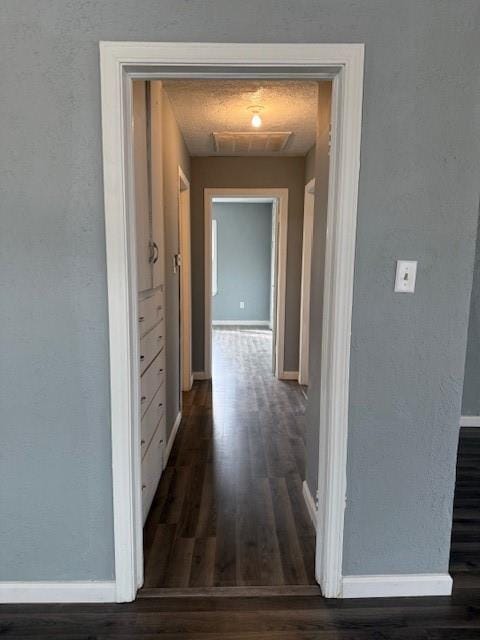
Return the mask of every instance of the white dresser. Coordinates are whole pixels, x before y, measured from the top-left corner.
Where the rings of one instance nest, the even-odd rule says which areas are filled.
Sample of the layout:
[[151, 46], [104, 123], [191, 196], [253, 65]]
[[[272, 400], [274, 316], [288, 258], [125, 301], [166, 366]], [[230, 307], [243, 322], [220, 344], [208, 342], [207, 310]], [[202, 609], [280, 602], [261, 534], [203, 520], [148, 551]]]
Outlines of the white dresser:
[[141, 432], [142, 476], [142, 506], [144, 522], [148, 514], [164, 465], [164, 455], [166, 443], [166, 410], [165, 343], [164, 288], [162, 284], [157, 290], [147, 297], [139, 301], [140, 367], [141, 372], [140, 389]]
[[147, 82], [136, 79], [133, 83], [133, 140], [135, 189], [136, 243], [137, 257], [138, 321], [140, 369], [141, 448], [142, 462], [142, 496], [143, 522], [147, 517], [165, 464], [166, 428], [166, 337], [164, 272], [165, 268], [164, 233], [163, 173], [162, 158], [162, 85], [160, 81]]

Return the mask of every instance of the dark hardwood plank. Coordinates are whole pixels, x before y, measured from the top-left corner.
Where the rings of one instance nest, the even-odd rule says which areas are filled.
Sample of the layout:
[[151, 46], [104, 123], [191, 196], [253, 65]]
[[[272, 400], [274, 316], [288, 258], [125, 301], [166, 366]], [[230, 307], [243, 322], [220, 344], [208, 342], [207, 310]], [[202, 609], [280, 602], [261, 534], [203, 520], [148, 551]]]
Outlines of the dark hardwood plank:
[[[264, 329], [227, 327], [214, 331], [213, 352], [214, 381], [197, 381], [189, 393], [184, 394], [183, 417], [173, 449], [153, 503], [144, 533], [145, 555], [145, 584], [151, 586], [184, 585], [188, 557], [191, 561], [189, 584], [193, 587], [215, 585], [219, 587], [315, 584], [313, 551], [315, 542], [314, 531], [305, 506], [301, 487], [305, 464], [304, 421], [305, 399], [299, 384], [275, 380], [271, 370], [271, 333]], [[168, 549], [170, 556], [165, 565], [165, 552], [154, 549], [163, 546]], [[280, 484], [273, 491], [269, 479], [278, 480]], [[177, 585], [174, 574], [177, 558], [179, 575]]]

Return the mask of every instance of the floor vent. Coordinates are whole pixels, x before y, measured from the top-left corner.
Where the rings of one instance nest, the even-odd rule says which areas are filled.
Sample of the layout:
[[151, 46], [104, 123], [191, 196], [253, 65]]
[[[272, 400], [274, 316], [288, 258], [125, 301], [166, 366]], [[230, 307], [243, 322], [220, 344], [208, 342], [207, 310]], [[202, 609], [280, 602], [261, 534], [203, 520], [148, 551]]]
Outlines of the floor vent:
[[269, 153], [278, 153], [284, 151], [292, 134], [291, 132], [213, 132], [214, 148], [217, 153], [226, 154], [246, 154], [250, 153], [254, 154]]

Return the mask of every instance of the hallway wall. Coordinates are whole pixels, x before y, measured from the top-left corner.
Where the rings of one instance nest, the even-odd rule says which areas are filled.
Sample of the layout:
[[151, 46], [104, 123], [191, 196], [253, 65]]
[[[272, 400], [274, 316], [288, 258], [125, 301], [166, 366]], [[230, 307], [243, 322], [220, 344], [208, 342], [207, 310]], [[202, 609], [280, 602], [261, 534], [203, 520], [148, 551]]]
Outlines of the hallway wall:
[[191, 163], [191, 212], [192, 234], [197, 240], [192, 245], [192, 298], [193, 320], [193, 370], [203, 372], [204, 352], [203, 336], [204, 331], [204, 188], [281, 188], [285, 187], [289, 189], [288, 204], [288, 227], [285, 336], [285, 371], [298, 371], [300, 292], [303, 216], [304, 178], [305, 165], [304, 157], [193, 157]]
[[180, 410], [180, 353], [178, 345], [180, 338], [180, 326], [179, 273], [174, 273], [172, 266], [174, 255], [179, 253], [179, 217], [178, 194], [178, 166], [190, 180], [190, 157], [181, 132], [176, 121], [168, 95], [163, 91], [163, 107], [162, 111], [163, 131], [164, 208], [165, 222], [165, 267], [167, 332], [166, 355], [167, 389], [166, 434], [168, 438]]
[[[0, 179], [1, 367], [0, 580], [104, 580], [114, 576], [108, 340], [107, 300], [98, 40], [270, 42], [364, 42], [366, 55], [352, 336], [344, 573], [373, 574], [447, 571], [455, 468], [478, 208], [480, 53], [478, 0], [439, 1], [276, 0], [200, 0], [196, 2], [112, 0], [77, 2], [58, 0], [2, 0], [0, 27], [1, 116]], [[419, 259], [416, 294], [410, 296], [393, 294], [394, 262], [399, 257]], [[301, 160], [292, 160], [292, 175], [303, 177]], [[295, 364], [297, 353], [292, 345], [288, 354], [289, 367]], [[202, 346], [196, 345], [196, 366], [203, 361]], [[301, 223], [294, 260], [300, 261]], [[296, 322], [289, 319], [287, 335], [295, 335]], [[192, 231], [197, 243], [203, 236], [197, 225]], [[303, 185], [297, 210], [302, 211]]]
[[[217, 220], [217, 294], [212, 297], [212, 321], [270, 321], [271, 275], [272, 211], [272, 203], [238, 203], [214, 203], [212, 207], [212, 220]], [[245, 303], [244, 309], [240, 308], [240, 301]]]
[[466, 354], [465, 369], [462, 404], [462, 416], [480, 416], [480, 216], [477, 232], [475, 262], [470, 304], [468, 335]]

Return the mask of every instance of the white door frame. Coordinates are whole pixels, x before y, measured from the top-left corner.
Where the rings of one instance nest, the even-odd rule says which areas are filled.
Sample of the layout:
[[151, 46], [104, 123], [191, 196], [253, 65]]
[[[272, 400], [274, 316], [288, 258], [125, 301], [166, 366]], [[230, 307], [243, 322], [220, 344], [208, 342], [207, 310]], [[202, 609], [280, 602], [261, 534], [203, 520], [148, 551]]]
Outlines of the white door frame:
[[263, 198], [277, 201], [277, 211], [278, 227], [276, 244], [278, 257], [276, 272], [277, 288], [276, 294], [275, 345], [275, 376], [284, 379], [285, 300], [286, 296], [287, 241], [288, 233], [288, 188], [205, 188], [204, 193], [204, 275], [204, 368], [203, 377], [207, 379], [211, 378], [212, 368], [212, 248], [211, 244], [212, 230], [212, 202], [214, 198]]
[[190, 213], [190, 183], [180, 166], [178, 166], [178, 200], [179, 222], [179, 252], [181, 257], [180, 274], [180, 338], [181, 342], [180, 349], [180, 381], [181, 391], [190, 391], [193, 382], [192, 367], [191, 307], [191, 236]]
[[102, 124], [109, 329], [115, 575], [115, 601], [134, 600], [142, 573], [140, 498], [139, 469], [139, 439], [137, 340], [137, 304], [134, 212], [131, 199], [132, 162], [128, 142], [131, 123], [131, 100], [132, 78], [236, 78], [247, 77], [333, 79], [331, 165], [330, 169], [322, 346], [322, 370], [320, 396], [321, 427], [326, 433], [326, 468], [322, 470], [321, 483], [325, 488], [323, 513], [318, 515], [316, 574], [325, 597], [342, 597], [342, 562], [346, 477], [350, 344], [362, 109], [364, 44], [321, 44], [100, 42]]
[[303, 235], [302, 252], [301, 287], [300, 320], [299, 349], [299, 373], [298, 380], [301, 385], [308, 385], [309, 349], [310, 296], [311, 270], [311, 262], [313, 231], [313, 221], [315, 189], [315, 178], [313, 178], [305, 185], [304, 197]]

